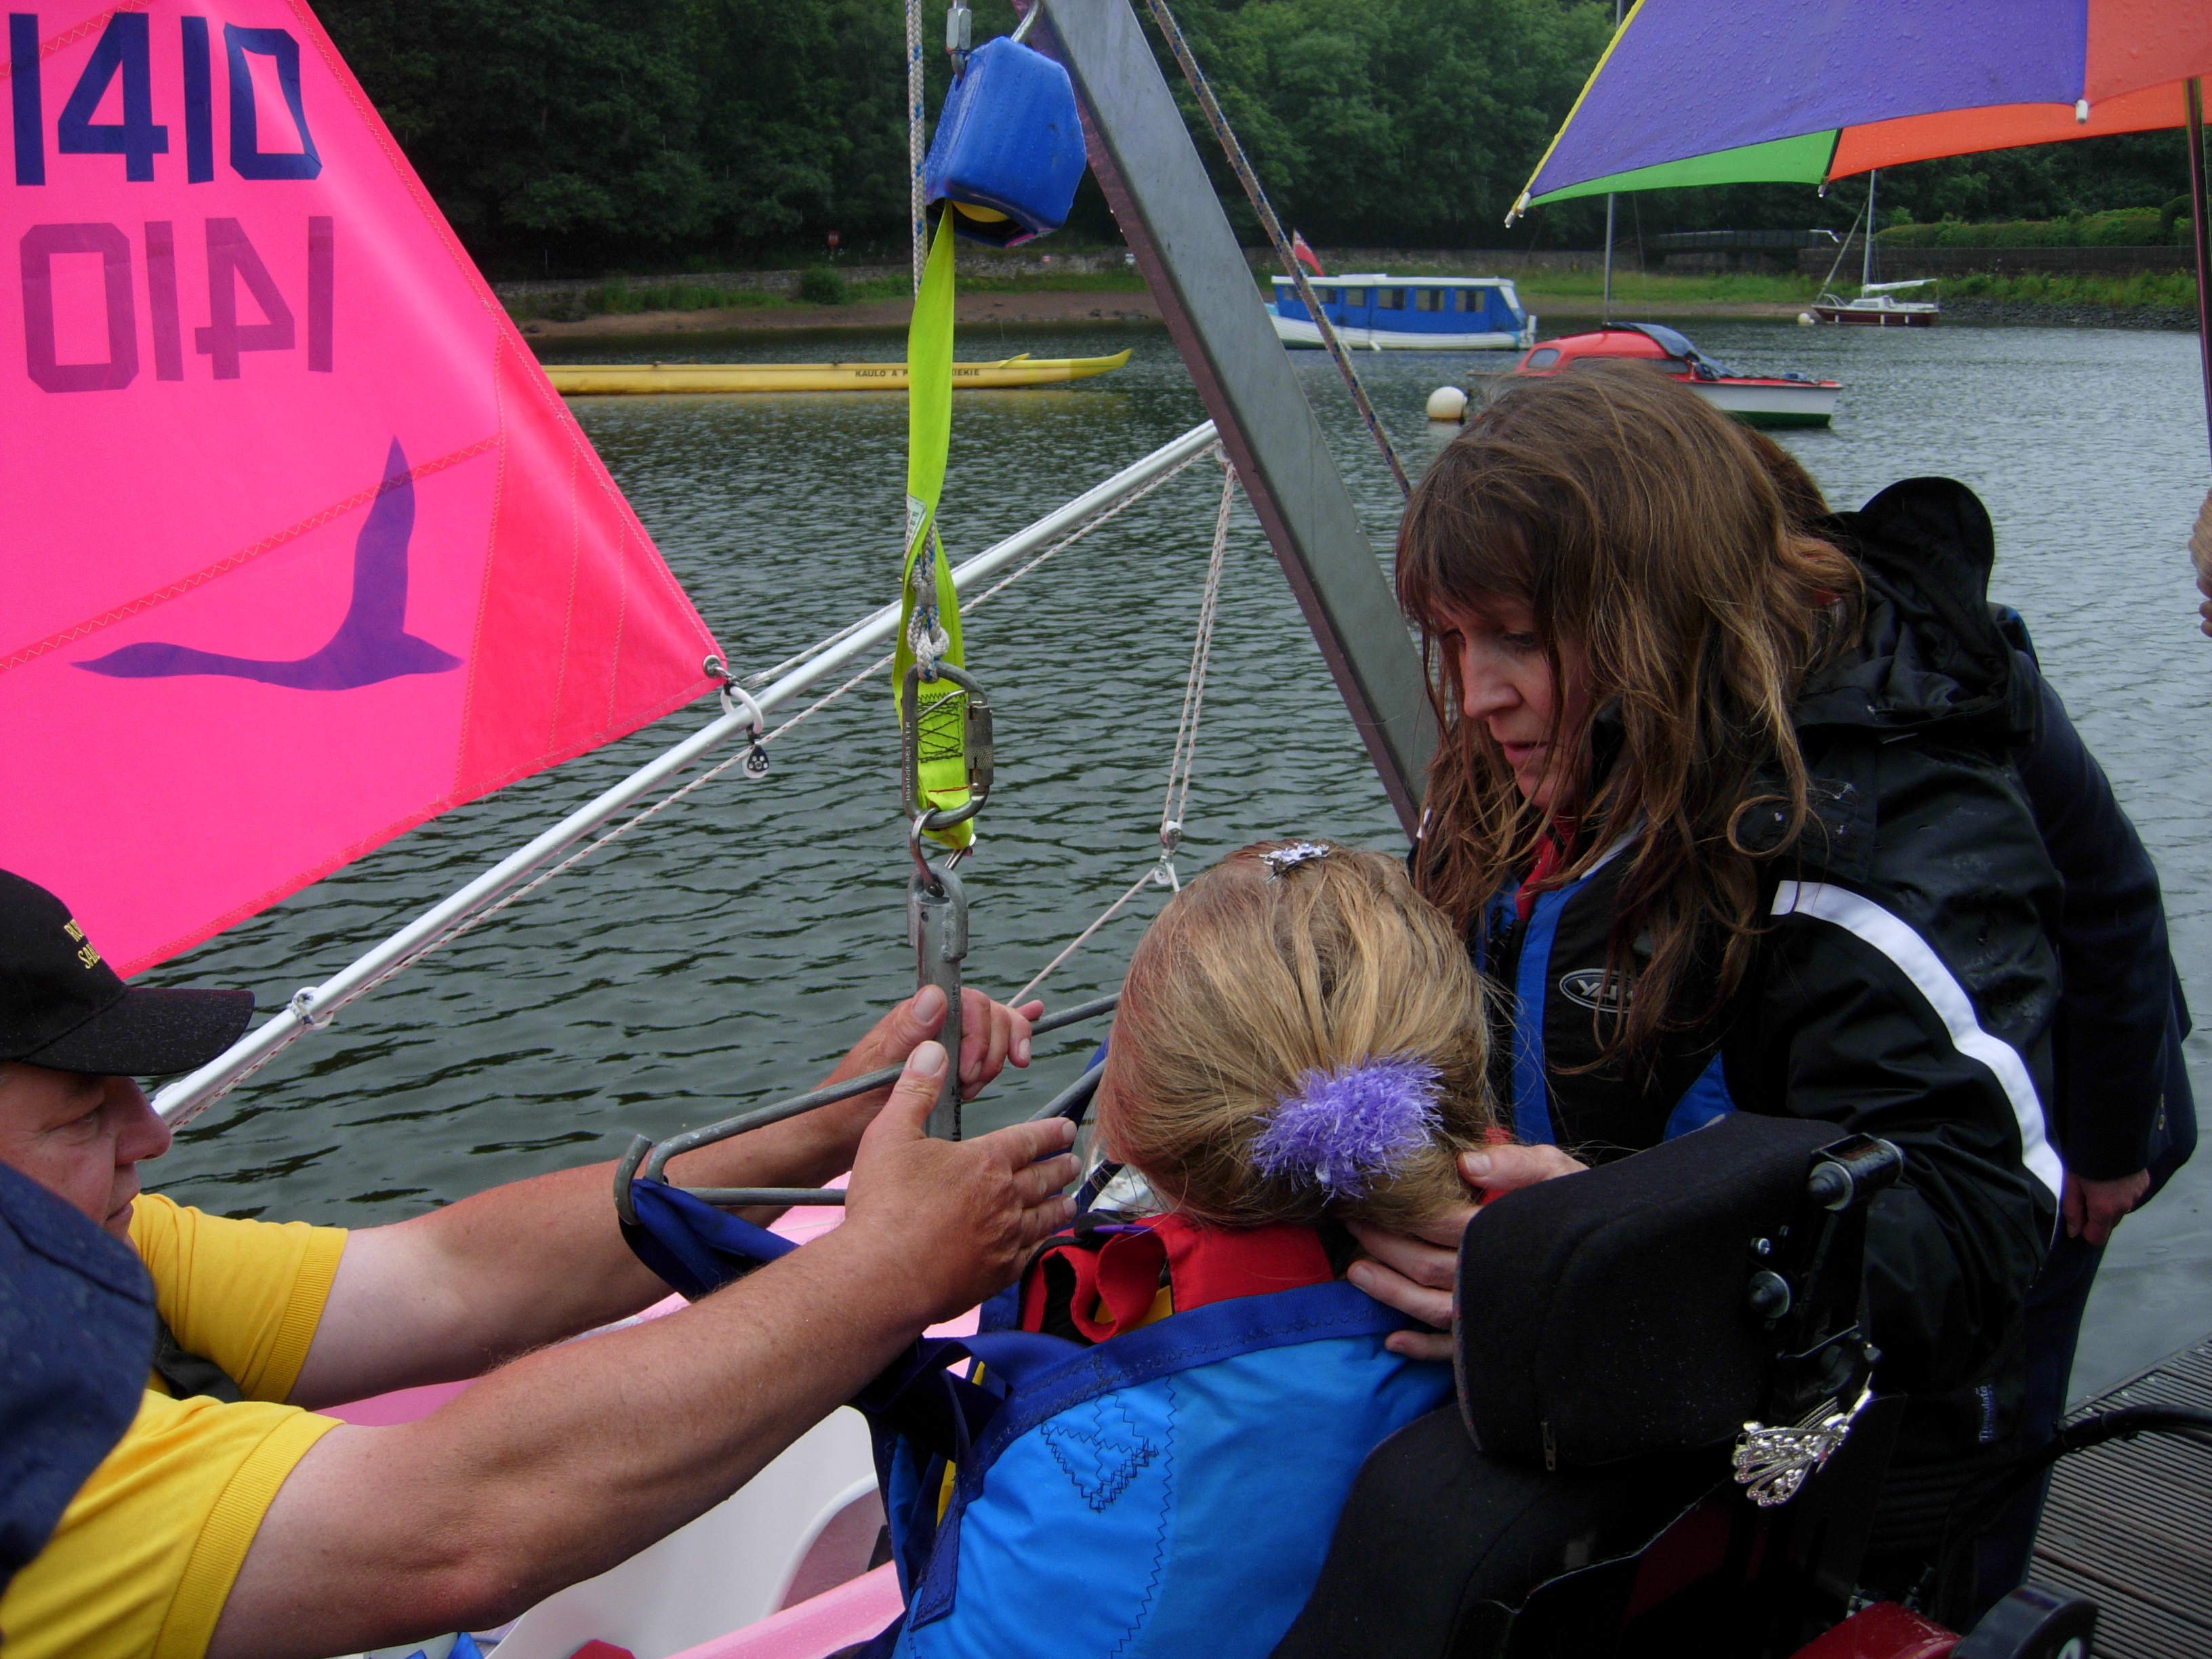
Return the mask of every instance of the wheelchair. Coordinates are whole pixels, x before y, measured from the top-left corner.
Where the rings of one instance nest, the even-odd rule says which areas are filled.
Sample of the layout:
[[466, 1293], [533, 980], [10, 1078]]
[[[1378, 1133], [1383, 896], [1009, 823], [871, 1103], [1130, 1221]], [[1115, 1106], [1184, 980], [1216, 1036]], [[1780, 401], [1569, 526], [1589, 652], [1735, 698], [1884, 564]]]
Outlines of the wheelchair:
[[[1866, 1337], [1862, 1280], [1868, 1209], [1902, 1167], [1894, 1146], [1820, 1124], [1739, 1114], [1635, 1157], [1496, 1200], [1470, 1223], [1461, 1250], [1456, 1404], [1410, 1425], [1370, 1454], [1340, 1517], [1321, 1577], [1273, 1659], [1589, 1659], [1686, 1653], [1732, 1659], [2084, 1659], [2097, 1614], [2089, 1601], [2032, 1583], [2012, 1591], [1963, 1636], [1938, 1621], [1960, 1595], [1931, 1570], [1912, 1606], [1863, 1588], [1860, 1577], [1905, 1403], [1875, 1387], [1878, 1352]], [[1954, 1518], [1987, 1512], [1967, 1493]]]

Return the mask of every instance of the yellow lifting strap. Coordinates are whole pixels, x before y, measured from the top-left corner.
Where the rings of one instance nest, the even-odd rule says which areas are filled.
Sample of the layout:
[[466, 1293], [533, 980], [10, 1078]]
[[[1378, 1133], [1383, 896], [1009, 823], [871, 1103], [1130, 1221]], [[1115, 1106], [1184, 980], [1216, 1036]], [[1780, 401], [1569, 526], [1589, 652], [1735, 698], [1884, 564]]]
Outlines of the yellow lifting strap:
[[[918, 659], [964, 665], [958, 599], [938, 532], [938, 512], [949, 454], [954, 311], [954, 260], [952, 215], [941, 214], [912, 313], [908, 350], [909, 427], [904, 555], [899, 629], [891, 679], [903, 737], [907, 714], [902, 699], [908, 671]], [[919, 804], [909, 797], [905, 810], [956, 810], [969, 801], [964, 738], [964, 693], [946, 680], [932, 681], [926, 676], [915, 687], [920, 712]], [[948, 848], [966, 848], [973, 839], [972, 820], [929, 832]]]

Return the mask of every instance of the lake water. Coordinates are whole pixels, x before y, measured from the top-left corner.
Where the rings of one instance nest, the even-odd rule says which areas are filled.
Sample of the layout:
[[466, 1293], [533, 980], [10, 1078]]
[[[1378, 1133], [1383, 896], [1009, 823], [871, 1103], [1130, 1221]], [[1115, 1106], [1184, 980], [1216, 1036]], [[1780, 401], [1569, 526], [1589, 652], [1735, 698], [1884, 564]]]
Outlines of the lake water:
[[[726, 776], [344, 1013], [210, 1111], [148, 1175], [154, 1188], [216, 1211], [362, 1225], [398, 1218], [494, 1183], [617, 1153], [634, 1131], [663, 1135], [805, 1086], [911, 981], [891, 702], [880, 679], [836, 702], [779, 743], [767, 781]], [[2197, 634], [2185, 544], [2209, 467], [2193, 335], [1963, 327], [1873, 333], [1714, 320], [1692, 331], [1708, 352], [1753, 369], [1803, 368], [1845, 383], [1834, 428], [1785, 437], [1836, 503], [1853, 506], [1900, 476], [1951, 474], [1983, 495], [1999, 530], [1996, 594], [2027, 616], [2045, 665], [2158, 860], [2189, 994], [2212, 1011], [2212, 643]], [[1004, 994], [1020, 984], [1150, 864], [1221, 479], [1204, 462], [968, 618], [968, 659], [998, 708], [998, 781], [965, 881], [974, 905], [969, 981]], [[576, 413], [740, 673], [765, 667], [895, 595], [903, 489], [904, 399], [862, 394], [577, 401]], [[1400, 852], [1404, 842], [1258, 526], [1239, 502], [1231, 536], [1181, 868], [1188, 872], [1255, 837], [1310, 831]], [[943, 521], [955, 559], [979, 551], [1204, 418], [1164, 331], [1103, 327], [1088, 331], [963, 331], [960, 356], [1135, 354], [1122, 371], [1060, 388], [959, 394]], [[265, 1009], [321, 977], [712, 714], [709, 703], [421, 829], [151, 976], [253, 987]], [[2076, 1392], [2105, 1387], [2212, 1328], [2212, 1154], [2118, 1235], [2085, 1329]], [[1423, 419], [1426, 392], [1463, 372], [1464, 356], [1365, 355], [1359, 369], [1411, 472], [1455, 432]], [[1296, 358], [1378, 549], [1391, 542], [1398, 496], [1323, 356]], [[896, 336], [628, 342], [563, 360], [900, 358]], [[1159, 895], [1149, 891], [1046, 984], [1054, 1006], [1110, 988]], [[985, 1126], [1030, 1109], [1079, 1067], [1089, 1042], [1070, 1039], [969, 1110]], [[2190, 1043], [2199, 1098], [2212, 1100], [2212, 1031]]]

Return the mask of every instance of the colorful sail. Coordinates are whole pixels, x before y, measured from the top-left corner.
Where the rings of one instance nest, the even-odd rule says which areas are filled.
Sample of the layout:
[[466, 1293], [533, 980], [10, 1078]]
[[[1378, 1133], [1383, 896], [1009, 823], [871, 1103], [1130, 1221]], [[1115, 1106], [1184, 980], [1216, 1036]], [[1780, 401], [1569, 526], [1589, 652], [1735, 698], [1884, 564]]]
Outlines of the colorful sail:
[[0, 805], [0, 863], [60, 892], [126, 975], [184, 950], [437, 813], [628, 732], [703, 693], [713, 638], [307, 8], [283, 0], [156, 0], [125, 10], [72, 0], [9, 15], [6, 244], [17, 253], [21, 302], [0, 306], [0, 486], [12, 523], [0, 561], [0, 724], [8, 757]]
[[1875, 168], [1933, 157], [2183, 125], [2185, 81], [2212, 72], [2212, 8], [2197, 0], [1848, 0], [1788, 7], [1766, 0], [1638, 0], [1513, 209], [1607, 192], [1758, 181], [1820, 183]]

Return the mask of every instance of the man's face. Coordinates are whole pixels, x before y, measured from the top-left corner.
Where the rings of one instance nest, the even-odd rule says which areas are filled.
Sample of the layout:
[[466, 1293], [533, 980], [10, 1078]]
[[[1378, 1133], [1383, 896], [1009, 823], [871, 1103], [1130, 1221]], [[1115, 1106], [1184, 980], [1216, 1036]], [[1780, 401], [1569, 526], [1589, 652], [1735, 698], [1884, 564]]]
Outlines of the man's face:
[[127, 1078], [63, 1072], [20, 1062], [0, 1063], [0, 1161], [33, 1180], [119, 1238], [127, 1239], [131, 1203], [140, 1190], [135, 1166], [138, 1160], [159, 1157], [168, 1149], [172, 1136], [135, 1081]]

